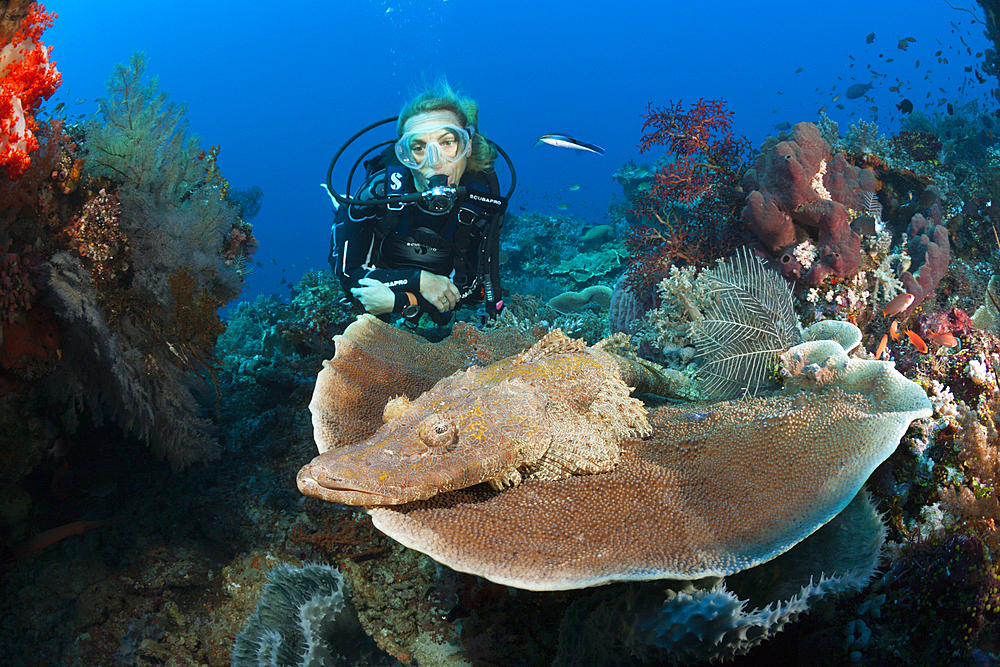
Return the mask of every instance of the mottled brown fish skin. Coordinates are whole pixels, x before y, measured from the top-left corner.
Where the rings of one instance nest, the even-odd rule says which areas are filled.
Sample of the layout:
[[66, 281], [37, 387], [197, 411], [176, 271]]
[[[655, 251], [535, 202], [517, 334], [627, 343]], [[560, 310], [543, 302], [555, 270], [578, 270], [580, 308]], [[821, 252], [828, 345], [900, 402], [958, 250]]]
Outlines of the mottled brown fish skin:
[[302, 468], [298, 476], [299, 489], [306, 495], [350, 505], [377, 505], [396, 504], [425, 499], [444, 491], [463, 488], [495, 478], [506, 470], [538, 459], [552, 442], [547, 419], [542, 410], [544, 402], [526, 382], [513, 380], [485, 388], [477, 386], [482, 370], [474, 368], [446, 378], [410, 405], [404, 413], [386, 423], [371, 437], [360, 443], [327, 451]]
[[[302, 494], [349, 505], [392, 505], [426, 499], [440, 493], [489, 481], [496, 489], [517, 485], [526, 475], [550, 478], [611, 470], [618, 463], [621, 438], [649, 431], [642, 403], [630, 398], [613, 355], [553, 332], [525, 353], [482, 367], [473, 367], [443, 379], [413, 402], [387, 406], [388, 421], [365, 441], [324, 452], [301, 470], [296, 481]], [[601, 423], [607, 428], [589, 428]]]

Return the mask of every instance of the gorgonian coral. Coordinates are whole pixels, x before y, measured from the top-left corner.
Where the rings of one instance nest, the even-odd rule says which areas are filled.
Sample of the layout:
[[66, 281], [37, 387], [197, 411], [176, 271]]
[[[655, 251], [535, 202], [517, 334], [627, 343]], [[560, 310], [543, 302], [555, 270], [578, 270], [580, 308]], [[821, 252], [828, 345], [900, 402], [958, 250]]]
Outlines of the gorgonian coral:
[[128, 65], [118, 64], [108, 82], [108, 96], [99, 100], [100, 114], [88, 123], [86, 129], [88, 152], [83, 170], [93, 176], [104, 176], [152, 195], [154, 203], [173, 208], [190, 197], [190, 191], [208, 180], [209, 162], [203, 159], [207, 153], [199, 148], [198, 138], [187, 136], [188, 122], [184, 116], [187, 105], [168, 102], [167, 94], [158, 91], [156, 79], [145, 80], [146, 59], [144, 54], [134, 53]]
[[637, 201], [637, 206], [673, 200], [688, 204], [703, 196], [714, 192], [728, 181], [740, 175], [748, 159], [750, 146], [746, 138], [737, 139], [733, 137], [731, 127], [733, 113], [726, 110], [724, 100], [701, 100], [686, 112], [680, 101], [657, 110], [649, 104], [643, 131], [653, 128], [653, 132], [644, 135], [639, 145], [640, 153], [660, 144], [676, 155], [676, 161], [662, 168], [656, 173], [652, 190], [648, 196], [651, 202]]
[[643, 130], [654, 130], [643, 136], [639, 146], [641, 152], [663, 144], [676, 158], [658, 169], [649, 190], [637, 192], [632, 201], [633, 212], [640, 221], [657, 222], [659, 226], [631, 229], [624, 241], [632, 256], [625, 278], [626, 286], [641, 294], [650, 291], [667, 273], [671, 264], [705, 266], [713, 259], [725, 255], [743, 240], [741, 232], [732, 223], [744, 199], [739, 183], [749, 160], [750, 144], [746, 138], [734, 138], [731, 129], [732, 112], [727, 111], [723, 100], [700, 100], [686, 112], [681, 102], [659, 109], [649, 106]]

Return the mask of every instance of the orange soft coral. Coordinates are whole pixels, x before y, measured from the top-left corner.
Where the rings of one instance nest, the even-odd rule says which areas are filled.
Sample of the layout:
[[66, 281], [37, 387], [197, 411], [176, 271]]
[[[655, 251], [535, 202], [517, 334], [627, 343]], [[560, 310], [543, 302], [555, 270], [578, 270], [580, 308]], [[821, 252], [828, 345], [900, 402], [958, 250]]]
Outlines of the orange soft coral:
[[0, 49], [0, 167], [5, 167], [10, 178], [16, 181], [24, 172], [30, 163], [30, 153], [37, 149], [38, 142], [34, 134], [38, 129], [34, 114], [41, 102], [52, 95], [61, 82], [61, 75], [49, 58], [52, 47], [45, 47], [39, 39], [46, 28], [51, 26], [55, 15], [45, 13], [42, 5], [34, 3], [9, 44]]

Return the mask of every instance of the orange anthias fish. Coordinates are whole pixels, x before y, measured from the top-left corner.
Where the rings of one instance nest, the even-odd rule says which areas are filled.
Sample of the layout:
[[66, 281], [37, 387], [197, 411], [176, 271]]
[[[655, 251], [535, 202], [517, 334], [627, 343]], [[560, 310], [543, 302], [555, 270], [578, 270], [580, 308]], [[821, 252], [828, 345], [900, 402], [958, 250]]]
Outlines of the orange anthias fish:
[[929, 349], [925, 341], [918, 335], [910, 330], [906, 330], [905, 332], [908, 337], [911, 344], [921, 353], [927, 353]]
[[941, 333], [935, 333], [929, 337], [939, 344], [945, 347], [954, 347], [958, 345], [959, 341], [955, 338], [953, 334], [946, 332]]
[[891, 324], [889, 330], [889, 334], [893, 340], [899, 340], [898, 321], [894, 320]]
[[915, 295], [908, 293], [903, 293], [894, 298], [882, 308], [882, 310], [885, 316], [894, 315], [907, 309], [913, 302], [915, 298]]
[[876, 360], [880, 359], [883, 355], [886, 349], [888, 340], [888, 335], [884, 334], [876, 350], [875, 355]]
[[90, 529], [114, 524], [120, 519], [116, 517], [111, 519], [90, 521], [77, 521], [44, 531], [14, 546], [11, 551], [9, 561], [17, 559], [68, 537], [80, 534]]

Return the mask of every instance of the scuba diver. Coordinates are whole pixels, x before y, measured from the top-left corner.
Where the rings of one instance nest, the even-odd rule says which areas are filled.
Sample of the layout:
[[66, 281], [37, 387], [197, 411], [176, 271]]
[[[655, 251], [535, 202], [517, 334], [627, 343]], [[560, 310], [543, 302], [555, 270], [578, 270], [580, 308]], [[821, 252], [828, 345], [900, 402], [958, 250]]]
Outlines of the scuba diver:
[[[392, 314], [415, 326], [424, 312], [439, 326], [445, 326], [459, 306], [483, 304], [482, 320], [497, 318], [503, 307], [498, 271], [499, 234], [507, 201], [515, 186], [514, 167], [504, 152], [477, 131], [478, 105], [471, 99], [458, 96], [445, 82], [411, 100], [397, 117], [375, 123], [355, 134], [334, 157], [327, 174], [327, 188], [337, 207], [332, 233], [329, 261], [350, 301], [365, 311], [390, 321]], [[373, 147], [366, 154], [386, 144], [382, 153], [365, 162], [368, 177], [352, 199], [335, 193], [330, 177], [338, 157], [355, 139], [372, 128], [396, 120], [398, 138]], [[498, 150], [510, 166], [512, 185], [502, 197], [494, 165]]]

